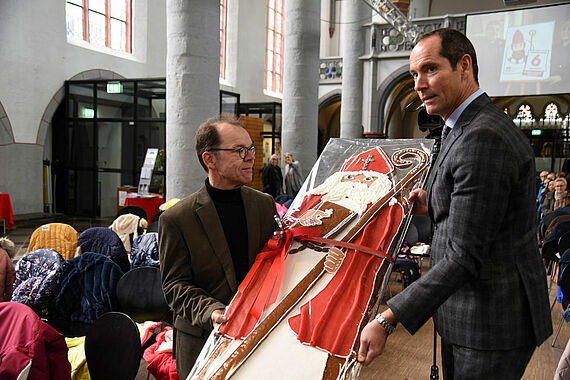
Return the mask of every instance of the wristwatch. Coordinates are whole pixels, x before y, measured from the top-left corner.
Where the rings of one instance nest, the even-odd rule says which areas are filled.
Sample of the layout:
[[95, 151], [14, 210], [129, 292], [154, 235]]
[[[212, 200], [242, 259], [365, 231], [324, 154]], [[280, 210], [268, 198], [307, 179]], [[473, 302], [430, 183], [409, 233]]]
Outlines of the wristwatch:
[[379, 322], [381, 326], [385, 329], [388, 335], [392, 334], [395, 330], [396, 326], [393, 325], [388, 322], [383, 318], [381, 314], [378, 314], [375, 319]]

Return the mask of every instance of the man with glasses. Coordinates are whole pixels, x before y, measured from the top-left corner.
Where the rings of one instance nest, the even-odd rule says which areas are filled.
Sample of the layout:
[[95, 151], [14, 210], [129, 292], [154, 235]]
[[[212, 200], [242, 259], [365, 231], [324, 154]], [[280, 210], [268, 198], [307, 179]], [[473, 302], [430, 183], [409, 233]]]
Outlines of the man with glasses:
[[255, 151], [255, 147], [248, 133], [238, 120], [224, 115], [209, 120], [200, 126], [195, 135], [196, 150], [199, 161], [208, 174], [203, 187], [196, 192], [165, 211], [160, 217], [159, 228], [159, 244], [162, 284], [167, 301], [174, 312], [176, 366], [179, 377], [186, 379], [212, 328], [226, 321], [224, 311], [264, 244], [272, 235], [275, 225], [276, 208], [272, 196], [244, 186], [252, 180]]

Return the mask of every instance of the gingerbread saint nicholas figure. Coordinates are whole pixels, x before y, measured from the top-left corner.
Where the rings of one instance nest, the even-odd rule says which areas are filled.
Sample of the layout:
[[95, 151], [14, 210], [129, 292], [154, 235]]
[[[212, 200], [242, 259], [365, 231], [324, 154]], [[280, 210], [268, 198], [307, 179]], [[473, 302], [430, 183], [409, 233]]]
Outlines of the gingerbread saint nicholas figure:
[[[347, 250], [334, 247], [329, 249], [325, 263], [326, 272], [334, 274], [319, 294], [298, 309], [300, 313], [289, 318], [288, 323], [300, 342], [323, 350], [338, 357], [347, 357], [352, 349], [372, 296], [377, 275], [381, 268], [384, 258], [352, 249]], [[306, 196], [298, 209], [291, 211], [284, 221], [288, 228], [294, 230], [298, 227], [310, 227], [322, 237], [341, 240], [368, 209], [386, 195], [394, 187], [389, 176], [395, 168], [382, 149], [374, 148], [348, 159], [338, 172], [329, 177]], [[226, 311], [228, 321], [219, 327], [219, 333], [230, 339], [242, 339], [249, 335], [257, 325], [263, 313], [258, 307], [272, 303], [268, 299], [271, 290], [280, 286], [273, 281], [277, 274], [272, 272], [279, 257], [265, 250], [259, 253], [254, 265]], [[403, 219], [404, 207], [393, 198], [376, 212], [375, 217], [361, 228], [349, 243], [387, 253]], [[287, 251], [291, 255], [300, 248]]]
[[[377, 275], [384, 260], [380, 257], [360, 251], [339, 249], [335, 247], [330, 249], [325, 266], [328, 272], [334, 272], [332, 278], [322, 291], [307, 303], [300, 307], [300, 313], [288, 319], [288, 323], [300, 342], [323, 350], [338, 357], [347, 357], [354, 345], [360, 327], [371, 299]], [[321, 236], [341, 240], [358, 218], [375, 203], [388, 193], [393, 186], [389, 176], [395, 168], [382, 149], [374, 148], [348, 159], [337, 173], [332, 175], [306, 195], [299, 209], [291, 213], [288, 221], [295, 221], [290, 227], [303, 226], [321, 229]], [[351, 239], [351, 243], [383, 252], [388, 252], [404, 216], [404, 207], [393, 198], [377, 212], [376, 216]]]

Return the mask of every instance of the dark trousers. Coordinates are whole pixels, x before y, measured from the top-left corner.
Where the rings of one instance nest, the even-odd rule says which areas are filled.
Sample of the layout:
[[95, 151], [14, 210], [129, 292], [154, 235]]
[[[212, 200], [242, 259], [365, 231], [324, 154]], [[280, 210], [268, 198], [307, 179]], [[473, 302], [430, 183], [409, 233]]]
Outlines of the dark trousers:
[[480, 350], [449, 344], [442, 339], [441, 342], [442, 360], [443, 380], [477, 380], [481, 379], [490, 380], [494, 379], [501, 380], [518, 380], [522, 377], [536, 347], [534, 345], [510, 350]]
[[188, 334], [177, 328], [174, 342], [176, 358], [176, 367], [177, 373], [181, 379], [185, 380], [193, 367], [195, 362], [199, 355], [208, 336], [206, 333], [204, 338], [195, 336], [191, 334]]

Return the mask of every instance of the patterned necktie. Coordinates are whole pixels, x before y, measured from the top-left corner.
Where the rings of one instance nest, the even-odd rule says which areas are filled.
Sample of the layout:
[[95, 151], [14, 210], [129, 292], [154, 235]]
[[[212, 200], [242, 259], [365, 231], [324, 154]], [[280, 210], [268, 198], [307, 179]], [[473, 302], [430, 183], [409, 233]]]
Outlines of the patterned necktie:
[[444, 140], [449, 132], [450, 128], [445, 125], [444, 124], [444, 129], [441, 137], [436, 137], [435, 140], [431, 153], [432, 158], [431, 162], [432, 166], [435, 162], [441, 150], [442, 145]]
[[442, 145], [446, 139], [448, 135], [451, 130], [451, 128], [446, 125], [445, 126], [442, 133], [441, 141]]

